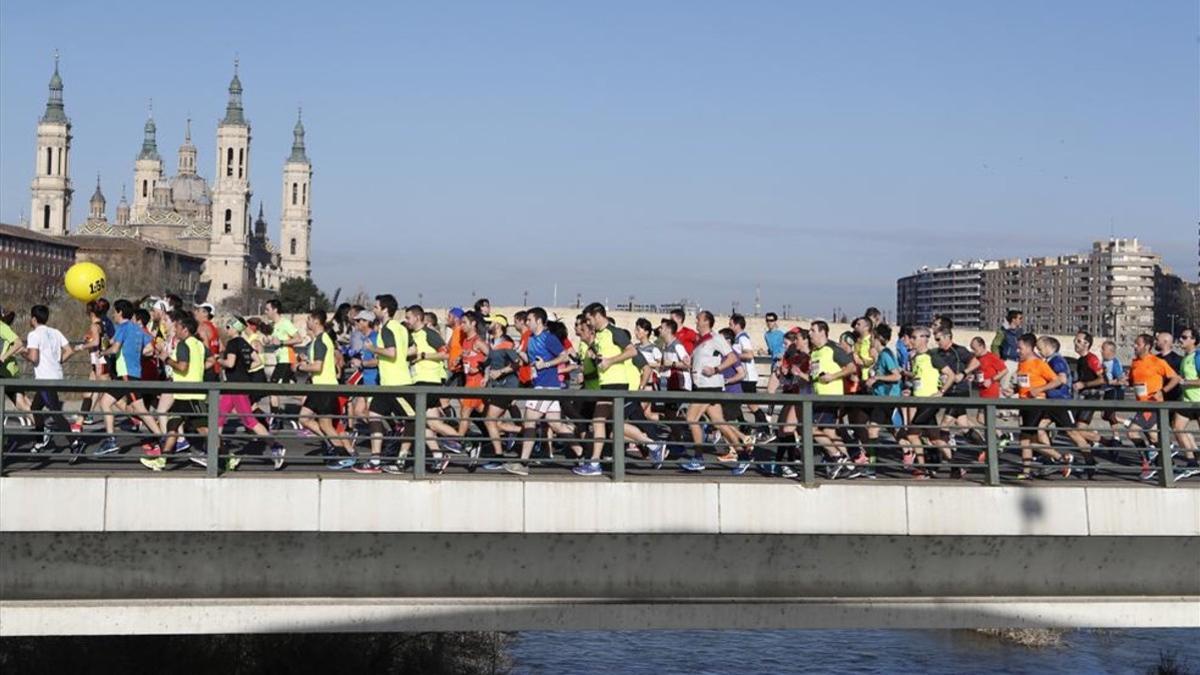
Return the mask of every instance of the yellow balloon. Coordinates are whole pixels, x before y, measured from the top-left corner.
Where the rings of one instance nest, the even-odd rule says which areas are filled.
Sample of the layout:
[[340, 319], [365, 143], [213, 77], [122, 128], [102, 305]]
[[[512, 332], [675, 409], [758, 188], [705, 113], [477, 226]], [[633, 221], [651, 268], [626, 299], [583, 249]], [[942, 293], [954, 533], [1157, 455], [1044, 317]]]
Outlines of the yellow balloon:
[[99, 266], [90, 262], [80, 262], [69, 268], [65, 274], [64, 279], [65, 288], [69, 295], [82, 302], [89, 302], [102, 296], [106, 290], [106, 276], [104, 270]]

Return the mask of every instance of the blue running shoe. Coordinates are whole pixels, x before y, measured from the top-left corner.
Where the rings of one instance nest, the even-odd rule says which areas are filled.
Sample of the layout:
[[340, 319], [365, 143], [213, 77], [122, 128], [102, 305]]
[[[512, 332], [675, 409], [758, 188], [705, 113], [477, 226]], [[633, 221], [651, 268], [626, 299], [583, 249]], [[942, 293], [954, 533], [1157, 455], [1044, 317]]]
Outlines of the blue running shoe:
[[701, 461], [696, 459], [692, 459], [680, 464], [680, 468], [685, 471], [692, 472], [699, 472], [705, 470], [705, 464]]
[[582, 476], [598, 476], [602, 474], [601, 468], [599, 462], [587, 462], [583, 464], [575, 467], [571, 470], [574, 474]]
[[179, 437], [176, 442], [175, 449], [176, 452], [183, 452], [188, 450], [192, 447], [190, 443], [187, 438], [183, 437]]
[[750, 462], [740, 462], [732, 468], [731, 473], [734, 476], [739, 476], [744, 475], [750, 466]]
[[101, 456], [110, 454], [120, 449], [120, 447], [115, 438], [110, 436], [103, 441], [94, 452], [94, 456]]
[[349, 457], [343, 457], [341, 458], [333, 458], [326, 461], [326, 467], [331, 470], [341, 470], [351, 468], [353, 468], [357, 462], [355, 458]]
[[504, 469], [504, 464], [499, 462], [491, 461], [493, 462], [488, 462], [482, 465], [481, 468], [487, 471], [499, 471]]

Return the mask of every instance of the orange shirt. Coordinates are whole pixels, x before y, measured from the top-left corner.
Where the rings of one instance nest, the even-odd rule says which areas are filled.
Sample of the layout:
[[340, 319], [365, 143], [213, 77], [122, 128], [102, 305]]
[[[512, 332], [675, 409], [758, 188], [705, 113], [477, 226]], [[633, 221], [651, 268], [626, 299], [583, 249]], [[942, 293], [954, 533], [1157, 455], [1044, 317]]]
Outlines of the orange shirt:
[[[518, 378], [521, 385], [525, 386], [531, 384], [533, 379], [533, 373], [531, 364], [525, 364], [518, 367]], [[519, 349], [523, 353], [527, 353], [529, 339], [532, 335], [532, 331], [528, 329], [522, 332]]]
[[1148, 354], [1143, 357], [1134, 359], [1131, 369], [1130, 380], [1136, 391], [1137, 400], [1142, 401], [1155, 399], [1162, 390], [1166, 380], [1176, 376], [1175, 372], [1165, 360], [1153, 354]]
[[1021, 398], [1045, 398], [1045, 392], [1040, 393], [1035, 396], [1030, 392], [1034, 388], [1041, 387], [1056, 379], [1057, 375], [1047, 362], [1039, 358], [1030, 358], [1018, 364], [1017, 381]]
[[462, 368], [461, 362], [463, 347], [462, 343], [463, 337], [463, 332], [461, 324], [454, 327], [451, 334], [448, 347], [448, 364], [450, 372], [461, 372]]

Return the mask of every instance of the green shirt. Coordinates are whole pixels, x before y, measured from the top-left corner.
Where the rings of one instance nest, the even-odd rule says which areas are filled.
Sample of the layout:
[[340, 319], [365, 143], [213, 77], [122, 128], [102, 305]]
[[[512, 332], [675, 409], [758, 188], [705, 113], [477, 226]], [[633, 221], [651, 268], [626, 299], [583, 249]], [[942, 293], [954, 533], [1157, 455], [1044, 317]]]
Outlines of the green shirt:
[[[272, 336], [277, 339], [282, 343], [286, 341], [294, 338], [298, 335], [298, 331], [294, 324], [288, 319], [284, 317], [280, 317], [278, 321], [274, 324]], [[293, 347], [280, 344], [277, 354], [277, 363], [286, 363], [293, 364], [297, 361]]]
[[[1198, 367], [1197, 360], [1200, 359], [1200, 351], [1196, 351], [1184, 355], [1180, 367], [1180, 375], [1183, 380], [1195, 380], [1200, 379], [1200, 367]], [[1192, 402], [1200, 402], [1200, 386], [1192, 385], [1184, 385], [1182, 392], [1182, 400]]]
[[[0, 354], [19, 338], [7, 323], [0, 321]], [[20, 372], [20, 367], [14, 355], [2, 364], [0, 364], [0, 377], [16, 377]]]

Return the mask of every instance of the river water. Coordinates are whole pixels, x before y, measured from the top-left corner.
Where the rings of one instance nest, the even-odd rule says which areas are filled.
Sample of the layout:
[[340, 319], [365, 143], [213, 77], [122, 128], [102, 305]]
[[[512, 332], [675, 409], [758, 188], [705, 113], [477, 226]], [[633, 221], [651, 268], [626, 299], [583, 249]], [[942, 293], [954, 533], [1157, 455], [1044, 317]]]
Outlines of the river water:
[[1161, 653], [1171, 654], [1192, 673], [1200, 674], [1200, 630], [1140, 630], [1074, 631], [1065, 635], [1063, 647], [1038, 649], [1017, 646], [970, 631], [917, 631], [883, 630], [835, 631], [641, 631], [613, 632], [522, 632], [511, 648], [516, 673], [726, 673], [749, 674], [853, 672], [860, 673], [1147, 673], [1158, 665]]

